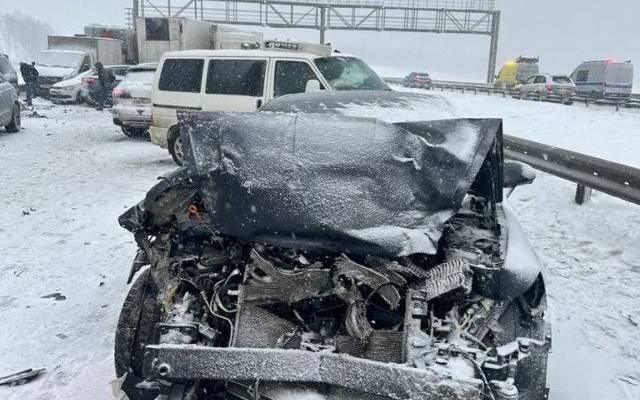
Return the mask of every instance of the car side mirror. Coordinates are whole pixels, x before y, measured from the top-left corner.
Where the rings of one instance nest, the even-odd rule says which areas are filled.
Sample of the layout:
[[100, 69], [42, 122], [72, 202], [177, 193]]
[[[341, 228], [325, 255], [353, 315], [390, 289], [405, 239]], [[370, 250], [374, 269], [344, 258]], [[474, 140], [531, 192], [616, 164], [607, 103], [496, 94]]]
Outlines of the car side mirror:
[[320, 82], [317, 80], [308, 80], [306, 83], [305, 89], [305, 93], [317, 92], [321, 91]]
[[514, 161], [505, 161], [503, 169], [503, 187], [505, 188], [514, 189], [519, 186], [527, 184], [531, 184], [535, 180], [536, 174], [535, 170], [529, 166], [520, 162]]

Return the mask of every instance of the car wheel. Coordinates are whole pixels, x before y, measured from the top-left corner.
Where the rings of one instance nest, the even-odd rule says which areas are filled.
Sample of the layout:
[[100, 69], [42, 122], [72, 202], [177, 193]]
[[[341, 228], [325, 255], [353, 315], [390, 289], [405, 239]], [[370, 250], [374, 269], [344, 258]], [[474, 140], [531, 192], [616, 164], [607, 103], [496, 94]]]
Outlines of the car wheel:
[[122, 131], [127, 137], [132, 138], [144, 136], [145, 130], [137, 128], [126, 127], [122, 126], [124, 127], [121, 127]]
[[158, 290], [150, 273], [150, 269], [146, 269], [140, 274], [131, 287], [126, 297], [120, 313], [116, 331], [114, 351], [115, 372], [117, 377], [126, 376], [122, 384], [122, 389], [127, 395], [130, 400], [151, 400], [156, 396], [148, 391], [141, 391], [135, 386], [144, 380], [143, 375], [144, 346], [154, 343], [154, 332], [155, 324], [161, 320], [161, 311], [156, 301]]
[[169, 136], [168, 143], [168, 148], [169, 152], [175, 163], [181, 166], [183, 165], [183, 155], [184, 157], [182, 141], [180, 133], [177, 129]]
[[21, 123], [20, 106], [16, 103], [15, 102], [12, 108], [12, 115], [11, 120], [9, 124], [5, 126], [6, 131], [11, 133], [15, 133], [20, 131], [21, 127]]

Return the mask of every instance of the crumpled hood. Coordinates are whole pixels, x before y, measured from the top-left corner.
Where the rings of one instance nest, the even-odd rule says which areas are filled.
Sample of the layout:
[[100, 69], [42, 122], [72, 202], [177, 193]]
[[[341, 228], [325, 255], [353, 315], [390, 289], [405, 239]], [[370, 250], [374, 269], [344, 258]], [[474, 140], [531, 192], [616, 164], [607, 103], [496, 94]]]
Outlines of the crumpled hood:
[[442, 224], [458, 210], [465, 195], [469, 191], [501, 128], [501, 120], [469, 120], [463, 119], [417, 122], [396, 125], [369, 118], [348, 117], [332, 114], [250, 113], [180, 113], [179, 122], [185, 148], [185, 165], [191, 177], [199, 186], [212, 228], [225, 234], [252, 241], [293, 248], [379, 255], [391, 257], [420, 253], [435, 254], [442, 231]]

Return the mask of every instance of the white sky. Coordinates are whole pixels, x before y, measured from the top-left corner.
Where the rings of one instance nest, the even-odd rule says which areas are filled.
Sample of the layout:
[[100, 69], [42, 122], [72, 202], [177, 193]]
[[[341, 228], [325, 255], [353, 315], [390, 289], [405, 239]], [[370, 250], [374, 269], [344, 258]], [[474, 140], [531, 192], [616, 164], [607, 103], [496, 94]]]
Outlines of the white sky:
[[[499, 46], [498, 64], [519, 55], [541, 56], [541, 71], [555, 73], [571, 73], [581, 60], [612, 58], [640, 62], [640, 0], [611, 0], [604, 2], [589, 0], [497, 0], [497, 8], [502, 11]], [[444, 35], [420, 33], [360, 32], [328, 31], [327, 38], [336, 48], [359, 55], [388, 75], [400, 76], [413, 70], [428, 70], [438, 79], [485, 80], [490, 37], [467, 35]], [[95, 22], [107, 25], [124, 25], [124, 7], [130, 6], [132, 0], [0, 0], [0, 10], [19, 10], [50, 23], [58, 34], [81, 33], [85, 24]], [[285, 39], [318, 41], [318, 32], [306, 30], [266, 30], [266, 37], [276, 37]], [[636, 90], [640, 89], [640, 70], [636, 69]], [[184, 0], [174, 0], [172, 4], [181, 4]], [[152, 0], [165, 5], [167, 0]]]

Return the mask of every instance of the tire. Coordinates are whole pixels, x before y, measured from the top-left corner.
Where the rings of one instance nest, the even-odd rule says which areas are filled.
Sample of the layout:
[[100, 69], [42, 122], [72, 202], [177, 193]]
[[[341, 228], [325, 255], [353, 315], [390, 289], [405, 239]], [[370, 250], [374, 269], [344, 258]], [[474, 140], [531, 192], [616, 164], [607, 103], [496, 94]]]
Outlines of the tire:
[[5, 126], [6, 131], [10, 133], [16, 133], [20, 131], [21, 127], [21, 123], [20, 106], [16, 103], [15, 102], [12, 108], [12, 115], [11, 120], [9, 124]]
[[169, 133], [168, 142], [168, 150], [175, 163], [181, 166], [183, 165], [183, 156], [184, 156], [181, 138], [180, 132], [176, 129], [172, 129]]
[[150, 391], [142, 391], [136, 388], [136, 385], [144, 380], [143, 371], [143, 351], [146, 344], [154, 343], [154, 325], [161, 320], [161, 311], [156, 299], [158, 295], [158, 290], [148, 268], [141, 273], [131, 287], [125, 299], [119, 318], [115, 337], [114, 356], [116, 377], [127, 376], [122, 385], [122, 389], [127, 395], [130, 400], [153, 400], [157, 394]]
[[134, 138], [143, 136], [145, 134], [145, 130], [143, 129], [138, 128], [124, 127], [125, 126], [121, 127], [121, 128], [124, 135], [130, 138]]

